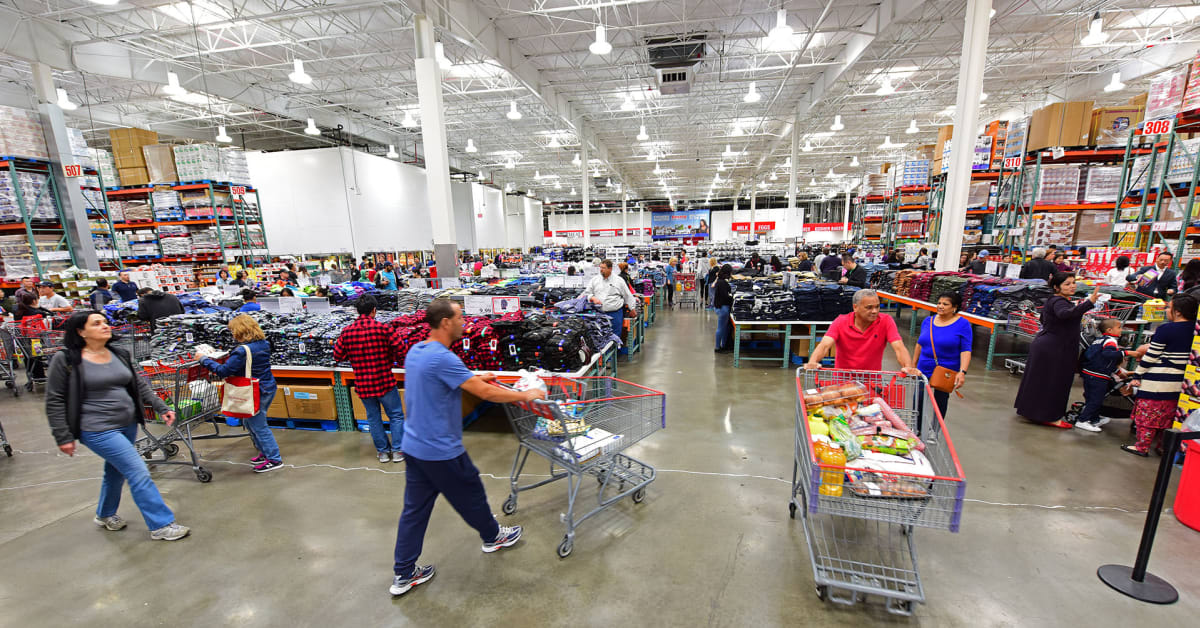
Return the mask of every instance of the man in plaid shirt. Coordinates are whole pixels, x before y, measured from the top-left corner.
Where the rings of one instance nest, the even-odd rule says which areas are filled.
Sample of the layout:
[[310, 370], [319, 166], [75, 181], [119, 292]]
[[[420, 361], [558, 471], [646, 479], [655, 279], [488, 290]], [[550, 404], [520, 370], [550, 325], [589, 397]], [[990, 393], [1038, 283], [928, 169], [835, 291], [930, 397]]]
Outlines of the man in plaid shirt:
[[[356, 308], [360, 316], [352, 324], [345, 328], [334, 344], [334, 357], [338, 362], [349, 361], [353, 367], [355, 383], [354, 388], [367, 411], [370, 433], [378, 453], [378, 462], [400, 462], [405, 459], [401, 449], [404, 431], [404, 415], [402, 401], [391, 369], [397, 360], [401, 340], [395, 329], [375, 320], [378, 301], [370, 294], [358, 298]], [[391, 437], [390, 441], [382, 423], [381, 408], [389, 417]]]

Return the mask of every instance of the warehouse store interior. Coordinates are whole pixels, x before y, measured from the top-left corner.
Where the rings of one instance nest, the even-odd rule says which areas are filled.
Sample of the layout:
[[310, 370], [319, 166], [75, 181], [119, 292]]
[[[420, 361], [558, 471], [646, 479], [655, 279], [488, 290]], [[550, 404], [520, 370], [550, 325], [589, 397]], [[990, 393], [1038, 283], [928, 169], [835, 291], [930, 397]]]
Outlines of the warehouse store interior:
[[1185, 624], [1200, 611], [1200, 333], [1200, 5], [1180, 0], [475, 0], [6, 0], [0, 3], [0, 371], [0, 548], [20, 577], [0, 578], [5, 624], [414, 624], [857, 625], [990, 626]]

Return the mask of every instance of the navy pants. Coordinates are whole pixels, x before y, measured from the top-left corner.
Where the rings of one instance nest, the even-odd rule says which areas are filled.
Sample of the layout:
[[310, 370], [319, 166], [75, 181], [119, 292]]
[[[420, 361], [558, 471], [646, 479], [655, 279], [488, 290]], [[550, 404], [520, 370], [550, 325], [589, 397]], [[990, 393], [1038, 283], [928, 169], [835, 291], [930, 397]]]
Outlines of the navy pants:
[[406, 486], [403, 511], [399, 520], [394, 559], [394, 574], [406, 578], [411, 577], [423, 547], [423, 540], [436, 498], [443, 494], [459, 515], [478, 532], [483, 543], [494, 541], [499, 533], [499, 526], [491, 510], [477, 469], [467, 454], [463, 453], [455, 458], [443, 461], [425, 461], [406, 455]]
[[1099, 414], [1108, 390], [1111, 381], [1106, 378], [1100, 378], [1085, 374], [1081, 375], [1084, 392], [1084, 405], [1076, 421], [1094, 423], [1100, 420]]

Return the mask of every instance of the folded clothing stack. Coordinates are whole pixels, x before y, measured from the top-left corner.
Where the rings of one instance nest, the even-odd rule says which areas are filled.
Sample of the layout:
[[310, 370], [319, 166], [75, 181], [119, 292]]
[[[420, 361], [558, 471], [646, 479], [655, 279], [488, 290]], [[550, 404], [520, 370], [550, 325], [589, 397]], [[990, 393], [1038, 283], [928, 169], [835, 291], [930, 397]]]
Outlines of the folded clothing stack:
[[929, 300], [934, 303], [942, 294], [949, 293], [956, 293], [962, 296], [962, 291], [967, 285], [969, 280], [968, 276], [956, 273], [951, 274], [940, 274], [933, 279], [930, 292]]
[[920, 274], [918, 271], [907, 269], [898, 272], [895, 276], [893, 282], [893, 293], [903, 296], [909, 296], [912, 283], [915, 277]]

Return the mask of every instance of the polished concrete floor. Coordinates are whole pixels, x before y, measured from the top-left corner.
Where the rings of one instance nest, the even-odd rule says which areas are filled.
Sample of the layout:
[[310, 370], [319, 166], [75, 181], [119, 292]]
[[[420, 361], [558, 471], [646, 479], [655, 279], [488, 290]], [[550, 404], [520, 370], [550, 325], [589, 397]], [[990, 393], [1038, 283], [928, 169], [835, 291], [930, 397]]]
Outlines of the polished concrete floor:
[[[787, 516], [793, 440], [794, 372], [775, 368], [732, 368], [730, 355], [712, 355], [711, 313], [665, 312], [647, 335], [646, 351], [620, 364], [620, 376], [667, 392], [669, 423], [630, 452], [658, 467], [659, 475], [642, 504], [620, 503], [581, 526], [570, 558], [558, 559], [566, 486], [560, 483], [522, 494], [517, 514], [500, 519], [525, 526], [525, 538], [513, 549], [486, 555], [479, 552], [479, 540], [443, 500], [435, 509], [422, 560], [438, 565], [434, 580], [395, 600], [389, 596], [394, 531], [404, 492], [403, 464], [377, 464], [367, 435], [276, 430], [288, 467], [263, 476], [250, 473], [248, 440], [209, 441], [199, 447], [216, 478], [201, 485], [186, 467], [155, 470], [157, 485], [193, 535], [177, 543], [152, 542], [127, 492], [120, 512], [131, 522], [124, 532], [103, 532], [91, 523], [103, 463], [88, 451], [72, 459], [58, 455], [46, 426], [40, 394], [0, 399], [0, 417], [17, 454], [0, 462], [0, 626], [400, 626], [701, 626], [859, 626], [889, 623], [927, 626], [1194, 625], [1200, 612], [1200, 534], [1164, 515], [1150, 569], [1180, 588], [1181, 602], [1165, 607], [1140, 604], [1109, 589], [1094, 575], [1098, 565], [1133, 561], [1157, 462], [1120, 453], [1128, 422], [1117, 421], [1100, 434], [1068, 432], [1022, 424], [1010, 411], [1018, 380], [1003, 371], [984, 373], [978, 360], [968, 379], [967, 399], [951, 401], [950, 429], [969, 482], [961, 533], [919, 529], [915, 536], [927, 600], [910, 619], [889, 615], [877, 599], [849, 608], [818, 601], [802, 525]], [[464, 437], [497, 513], [504, 499], [515, 442], [502, 415], [472, 425]]]

